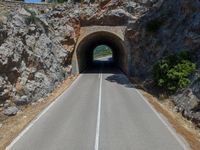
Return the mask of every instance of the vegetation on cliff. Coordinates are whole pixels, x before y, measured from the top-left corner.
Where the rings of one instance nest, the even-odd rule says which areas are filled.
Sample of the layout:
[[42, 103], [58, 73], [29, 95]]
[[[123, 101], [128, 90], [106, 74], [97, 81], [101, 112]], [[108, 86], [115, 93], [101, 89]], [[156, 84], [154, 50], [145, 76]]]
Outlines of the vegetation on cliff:
[[183, 51], [177, 54], [167, 55], [169, 56], [165, 57], [156, 63], [154, 67], [154, 79], [157, 85], [165, 89], [166, 90], [173, 92], [176, 92], [177, 90], [182, 89], [186, 87], [191, 83], [190, 79], [191, 75], [195, 72], [196, 68], [196, 66], [192, 61], [191, 57], [191, 53], [188, 51]]

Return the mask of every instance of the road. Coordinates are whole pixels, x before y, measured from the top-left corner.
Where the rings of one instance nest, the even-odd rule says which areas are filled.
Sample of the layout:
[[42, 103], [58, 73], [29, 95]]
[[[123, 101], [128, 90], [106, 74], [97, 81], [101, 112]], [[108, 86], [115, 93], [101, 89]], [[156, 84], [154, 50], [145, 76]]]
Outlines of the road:
[[175, 132], [166, 121], [164, 121], [138, 92], [128, 80], [124, 74], [119, 70], [115, 68], [111, 69], [109, 65], [105, 63], [100, 63], [100, 69], [94, 70], [89, 70], [79, 76], [77, 80], [73, 83], [71, 87], [67, 90], [50, 106], [18, 136], [7, 148], [11, 150], [181, 150], [188, 149], [187, 145]]

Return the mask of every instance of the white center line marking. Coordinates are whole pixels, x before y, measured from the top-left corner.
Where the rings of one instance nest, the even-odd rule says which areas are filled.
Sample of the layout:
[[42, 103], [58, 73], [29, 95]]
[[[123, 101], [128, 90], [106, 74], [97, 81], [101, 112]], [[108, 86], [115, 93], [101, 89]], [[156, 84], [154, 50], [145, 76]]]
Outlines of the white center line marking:
[[99, 93], [98, 106], [97, 121], [96, 130], [95, 145], [95, 150], [98, 150], [99, 148], [99, 140], [100, 126], [101, 112], [101, 108], [102, 94], [102, 73], [100, 73], [100, 80]]

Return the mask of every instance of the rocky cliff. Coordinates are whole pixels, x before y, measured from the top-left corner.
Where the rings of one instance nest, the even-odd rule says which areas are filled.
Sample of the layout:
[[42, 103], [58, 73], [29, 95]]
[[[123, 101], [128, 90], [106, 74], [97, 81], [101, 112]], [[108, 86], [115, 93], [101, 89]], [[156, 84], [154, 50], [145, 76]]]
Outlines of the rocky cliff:
[[[61, 32], [56, 32], [46, 21], [45, 15], [41, 15], [41, 13], [37, 10], [29, 10], [24, 8], [20, 8], [8, 14], [0, 16], [0, 86], [0, 100], [3, 105], [5, 109], [13, 105], [23, 105], [39, 99], [46, 96], [62, 81], [68, 76], [70, 72], [69, 68], [72, 50], [71, 52], [70, 46], [74, 44], [75, 40], [75, 33], [74, 28], [69, 25], [71, 24], [62, 27], [58, 25], [56, 30]], [[62, 42], [69, 42], [64, 44], [63, 46]]]
[[166, 55], [170, 53], [175, 53], [184, 50], [189, 50], [195, 53], [199, 53], [200, 41], [199, 36], [200, 30], [199, 32], [200, 18], [200, 2], [195, 0], [175, 0], [177, 1], [169, 0], [165, 0], [157, 7], [152, 8], [148, 11], [140, 18], [136, 22], [129, 25], [127, 31], [127, 37], [130, 42], [132, 48], [131, 53], [132, 51], [132, 56], [137, 55], [137, 59], [133, 59], [132, 63], [134, 68], [136, 68], [133, 73], [133, 75], [139, 75], [147, 77], [148, 72], [150, 73], [153, 65], [157, 60]]

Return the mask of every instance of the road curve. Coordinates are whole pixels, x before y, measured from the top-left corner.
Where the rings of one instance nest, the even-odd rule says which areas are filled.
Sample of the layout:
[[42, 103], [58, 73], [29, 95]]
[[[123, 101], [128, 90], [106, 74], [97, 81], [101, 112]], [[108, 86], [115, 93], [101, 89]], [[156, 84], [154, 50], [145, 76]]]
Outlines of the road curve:
[[51, 107], [48, 107], [42, 115], [35, 121], [7, 147], [7, 149], [14, 150], [184, 150], [189, 149], [185, 143], [181, 140], [179, 136], [166, 125], [149, 105], [141, 96], [129, 81], [123, 73], [116, 69], [107, 69], [103, 67], [99, 70], [92, 70], [80, 75], [70, 88], [61, 95]]

